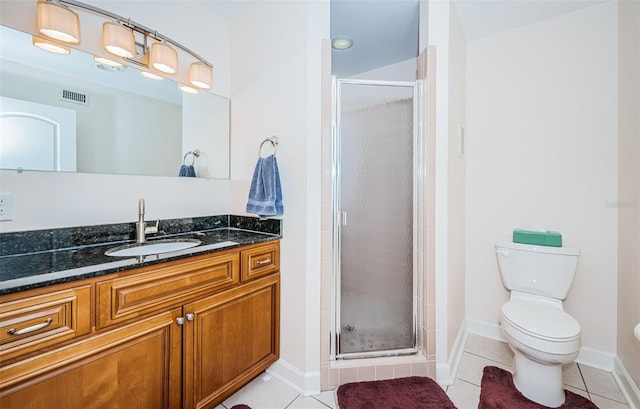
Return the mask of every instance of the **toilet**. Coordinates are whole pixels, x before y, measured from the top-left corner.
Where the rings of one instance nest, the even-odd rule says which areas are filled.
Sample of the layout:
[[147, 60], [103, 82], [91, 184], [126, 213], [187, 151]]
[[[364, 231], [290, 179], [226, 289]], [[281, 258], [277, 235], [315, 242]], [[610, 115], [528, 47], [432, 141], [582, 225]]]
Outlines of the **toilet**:
[[580, 325], [573, 317], [564, 311], [563, 304], [575, 275], [579, 253], [578, 249], [562, 247], [550, 247], [507, 242], [497, 242], [495, 248], [503, 285], [510, 291], [510, 299], [502, 307], [500, 317], [502, 332], [514, 354], [513, 380], [516, 387], [526, 398], [548, 407], [559, 407], [566, 401], [562, 380], [562, 365], [573, 362], [578, 355], [580, 348]]

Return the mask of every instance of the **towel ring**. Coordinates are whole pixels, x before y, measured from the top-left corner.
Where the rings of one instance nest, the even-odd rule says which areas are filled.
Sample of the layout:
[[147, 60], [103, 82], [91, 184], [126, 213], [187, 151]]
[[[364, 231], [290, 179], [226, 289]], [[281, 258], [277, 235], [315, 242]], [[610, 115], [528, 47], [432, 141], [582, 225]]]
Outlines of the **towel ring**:
[[197, 159], [200, 155], [200, 153], [198, 149], [197, 149], [193, 151], [189, 151], [184, 155], [183, 160], [183, 165], [187, 164], [186, 163], [187, 157], [190, 155], [192, 155], [192, 162], [190, 166], [193, 166], [195, 163], [196, 157]]
[[277, 147], [279, 143], [279, 138], [275, 135], [272, 136], [264, 139], [260, 145], [259, 148], [259, 157], [262, 157], [262, 147], [263, 147], [265, 143], [270, 142], [274, 150], [273, 156], [277, 154]]

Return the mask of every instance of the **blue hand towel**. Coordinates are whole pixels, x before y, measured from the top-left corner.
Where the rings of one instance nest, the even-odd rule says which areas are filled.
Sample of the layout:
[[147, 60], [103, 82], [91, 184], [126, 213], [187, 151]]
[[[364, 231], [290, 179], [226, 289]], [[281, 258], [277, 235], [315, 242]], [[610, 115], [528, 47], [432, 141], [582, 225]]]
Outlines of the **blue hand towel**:
[[259, 158], [254, 171], [245, 212], [257, 214], [262, 219], [266, 219], [267, 216], [283, 215], [283, 211], [281, 187], [278, 167], [275, 155], [271, 155], [264, 158]]
[[194, 166], [190, 165], [181, 165], [180, 169], [179, 170], [179, 177], [196, 177], [196, 174]]

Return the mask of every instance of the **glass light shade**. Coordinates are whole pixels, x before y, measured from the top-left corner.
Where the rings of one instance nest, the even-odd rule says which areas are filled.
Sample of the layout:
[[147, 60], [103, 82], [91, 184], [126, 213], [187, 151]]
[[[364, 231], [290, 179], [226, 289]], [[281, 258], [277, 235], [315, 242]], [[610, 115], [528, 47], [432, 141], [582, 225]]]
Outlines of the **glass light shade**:
[[150, 61], [152, 66], [159, 71], [170, 74], [175, 74], [177, 71], [177, 65], [178, 59], [177, 52], [171, 47], [163, 43], [154, 43], [151, 48]]
[[147, 78], [154, 80], [163, 80], [163, 77], [147, 71], [140, 71], [141, 75]]
[[117, 56], [125, 58], [132, 58], [135, 53], [135, 42], [133, 32], [131, 29], [117, 23], [111, 22], [105, 22], [103, 25], [103, 46], [108, 52]]
[[341, 50], [345, 50], [351, 48], [353, 44], [353, 40], [349, 38], [344, 37], [340, 37], [333, 39], [332, 46], [334, 49]]
[[32, 44], [37, 47], [49, 52], [55, 53], [57, 54], [66, 55], [70, 54], [70, 47], [60, 44], [53, 42], [53, 41], [42, 38], [36, 36], [32, 36]]
[[37, 6], [37, 24], [38, 32], [60, 41], [68, 43], [78, 43], [80, 40], [80, 35], [79, 18], [77, 14], [68, 8], [56, 3], [45, 1], [38, 1]]
[[99, 63], [110, 66], [115, 67], [122, 67], [123, 65], [122, 63], [103, 57], [98, 56], [94, 56], [94, 60]]
[[179, 90], [180, 88], [183, 92], [193, 94], [197, 94], [198, 92], [196, 89], [188, 85], [184, 84], [178, 84]]
[[189, 78], [190, 83], [195, 86], [201, 88], [206, 89], [210, 89], [212, 82], [212, 69], [208, 66], [200, 62], [195, 62], [190, 65]]

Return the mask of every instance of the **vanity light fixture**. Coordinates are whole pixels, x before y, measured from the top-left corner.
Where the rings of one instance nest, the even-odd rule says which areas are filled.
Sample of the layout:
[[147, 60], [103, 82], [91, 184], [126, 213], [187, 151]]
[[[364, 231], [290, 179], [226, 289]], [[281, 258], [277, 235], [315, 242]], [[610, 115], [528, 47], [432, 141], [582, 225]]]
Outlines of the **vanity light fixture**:
[[155, 74], [148, 71], [140, 71], [141, 75], [147, 78], [154, 80], [163, 80], [164, 78], [160, 76]]
[[135, 53], [135, 42], [133, 32], [130, 28], [115, 22], [105, 22], [103, 25], [103, 47], [110, 53], [123, 58], [132, 58]]
[[176, 50], [164, 43], [158, 42], [151, 44], [150, 64], [156, 69], [167, 74], [175, 74], [177, 71], [178, 56]]
[[[148, 28], [129, 19], [94, 6], [75, 0], [37, 0], [37, 22], [38, 32], [56, 40], [68, 43], [79, 43], [80, 39], [79, 16], [74, 10], [79, 9], [97, 15], [102, 18], [102, 43], [107, 52], [123, 59], [122, 61], [109, 59], [99, 60], [96, 56], [96, 61], [105, 66], [121, 67], [132, 64], [138, 67], [142, 66], [141, 73], [149, 78], [161, 79], [168, 74], [173, 75], [178, 73], [178, 48], [181, 52], [180, 59], [185, 53], [193, 62], [190, 66], [188, 78], [186, 72], [179, 76], [178, 81], [187, 82], [198, 88], [210, 89], [212, 85], [213, 65], [186, 47], [152, 29]], [[64, 45], [56, 50], [62, 52]], [[160, 72], [152, 73], [149, 68]], [[150, 50], [146, 44], [151, 44]], [[194, 91], [198, 92], [195, 88], [190, 87]]]
[[188, 85], [179, 83], [181, 84], [178, 84], [179, 90], [180, 88], [183, 92], [191, 94], [197, 94], [198, 92], [196, 89]]
[[56, 43], [53, 41], [35, 36], [32, 36], [32, 44], [37, 47], [49, 52], [57, 54], [66, 55], [70, 54], [70, 47], [60, 44]]
[[76, 13], [67, 7], [57, 2], [41, 0], [37, 2], [37, 26], [38, 32], [51, 38], [67, 43], [79, 43], [80, 37], [79, 17]]
[[199, 88], [206, 89], [210, 89], [212, 81], [212, 69], [208, 66], [201, 62], [195, 62], [190, 65], [189, 78], [190, 83], [195, 86]]

